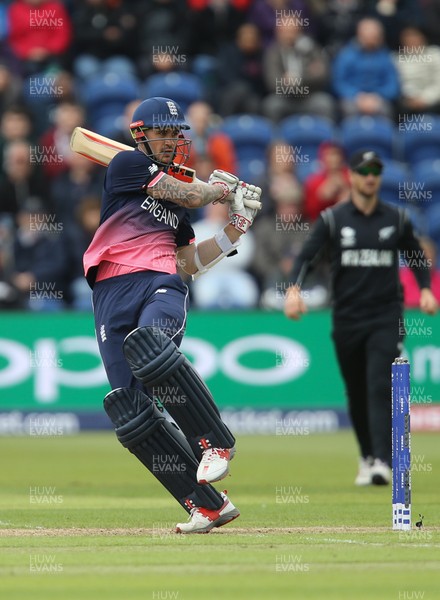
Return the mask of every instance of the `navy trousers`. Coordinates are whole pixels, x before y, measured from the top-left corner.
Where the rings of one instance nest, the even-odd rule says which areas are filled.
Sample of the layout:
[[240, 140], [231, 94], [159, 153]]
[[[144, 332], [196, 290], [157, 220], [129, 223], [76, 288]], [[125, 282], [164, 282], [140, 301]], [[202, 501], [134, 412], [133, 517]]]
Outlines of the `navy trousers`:
[[136, 328], [142, 326], [157, 326], [179, 346], [185, 330], [188, 301], [188, 289], [179, 276], [149, 271], [143, 271], [110, 278], [96, 283], [93, 290], [93, 300], [96, 334], [101, 355], [110, 385], [114, 389], [121, 387], [144, 389], [142, 383], [134, 377], [123, 353], [122, 347], [125, 337]]

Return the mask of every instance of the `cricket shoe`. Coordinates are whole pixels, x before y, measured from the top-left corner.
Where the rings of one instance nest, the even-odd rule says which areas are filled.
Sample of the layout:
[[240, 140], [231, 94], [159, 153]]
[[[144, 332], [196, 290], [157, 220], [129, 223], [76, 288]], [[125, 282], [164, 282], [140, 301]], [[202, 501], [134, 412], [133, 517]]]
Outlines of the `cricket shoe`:
[[221, 495], [224, 500], [223, 504], [218, 510], [214, 510], [200, 507], [196, 507], [191, 510], [190, 516], [187, 523], [177, 523], [175, 532], [185, 534], [194, 533], [208, 533], [213, 527], [220, 527], [228, 523], [236, 518], [241, 514], [228, 498], [225, 491]]
[[228, 449], [214, 448], [204, 450], [197, 472], [197, 480], [199, 484], [207, 484], [219, 481], [225, 478], [229, 472], [229, 461], [235, 456], [235, 448]]
[[359, 467], [357, 475], [355, 479], [355, 485], [360, 486], [366, 486], [372, 484], [372, 472], [371, 474], [373, 463], [373, 458], [369, 456], [369, 457], [365, 458], [361, 457], [359, 461]]
[[376, 458], [371, 468], [371, 472], [372, 482], [375, 485], [388, 485], [391, 480], [392, 473], [391, 469], [388, 464], [379, 459]]

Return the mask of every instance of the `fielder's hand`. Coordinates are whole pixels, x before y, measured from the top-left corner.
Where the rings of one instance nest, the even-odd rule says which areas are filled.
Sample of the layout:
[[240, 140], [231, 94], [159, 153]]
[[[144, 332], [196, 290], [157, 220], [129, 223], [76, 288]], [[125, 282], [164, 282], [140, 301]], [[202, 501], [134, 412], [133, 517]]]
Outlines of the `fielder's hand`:
[[422, 288], [420, 296], [420, 307], [421, 311], [429, 315], [434, 315], [438, 310], [438, 304], [435, 297], [432, 292], [429, 288]]
[[252, 224], [256, 215], [261, 208], [261, 203], [259, 199], [261, 196], [261, 188], [240, 181], [229, 207], [230, 224], [241, 233], [245, 233]]
[[304, 301], [301, 296], [299, 287], [295, 285], [288, 288], [286, 295], [284, 308], [284, 312], [285, 316], [291, 319], [298, 320], [302, 314], [307, 313], [307, 307]]

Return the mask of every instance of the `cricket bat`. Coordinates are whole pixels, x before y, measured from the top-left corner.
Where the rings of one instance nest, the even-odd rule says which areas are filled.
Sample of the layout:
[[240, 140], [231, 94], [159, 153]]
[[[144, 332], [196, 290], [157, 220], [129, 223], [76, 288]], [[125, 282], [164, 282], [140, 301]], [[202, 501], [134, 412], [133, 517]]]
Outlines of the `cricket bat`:
[[[76, 127], [71, 135], [70, 146], [72, 150], [90, 160], [106, 167], [118, 152], [125, 151], [134, 151], [135, 148], [106, 137], [82, 127]], [[175, 164], [167, 168], [167, 173], [177, 179], [186, 183], [199, 182], [194, 169], [181, 165]], [[245, 198], [244, 202], [245, 206], [255, 209], [261, 208], [261, 202]]]

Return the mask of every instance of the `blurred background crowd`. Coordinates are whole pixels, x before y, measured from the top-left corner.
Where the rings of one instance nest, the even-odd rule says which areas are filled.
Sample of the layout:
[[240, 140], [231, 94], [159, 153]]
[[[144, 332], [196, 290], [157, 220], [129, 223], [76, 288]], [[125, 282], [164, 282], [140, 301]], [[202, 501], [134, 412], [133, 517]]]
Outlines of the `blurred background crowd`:
[[[296, 254], [321, 210], [349, 198], [348, 155], [366, 146], [379, 152], [385, 163], [381, 199], [408, 209], [432, 266], [433, 289], [440, 300], [439, 250], [440, 246], [440, 2], [436, 0], [60, 0], [3, 0], [0, 11], [0, 307], [35, 310], [90, 310], [90, 292], [82, 275], [82, 256], [99, 223], [101, 189], [106, 169], [70, 152], [69, 141], [73, 129], [80, 125], [131, 145], [128, 127], [133, 110], [142, 99], [152, 96], [170, 96], [182, 106], [192, 127], [188, 136], [193, 140], [190, 164], [205, 181], [213, 169], [222, 168], [263, 187], [264, 208], [237, 253], [191, 284], [192, 305], [197, 308], [280, 308]], [[198, 240], [213, 235], [227, 220], [227, 208], [218, 204], [192, 214]], [[307, 301], [314, 308], [329, 304], [328, 272], [325, 262], [309, 277]], [[408, 266], [401, 262], [406, 306], [417, 305], [417, 287]]]

